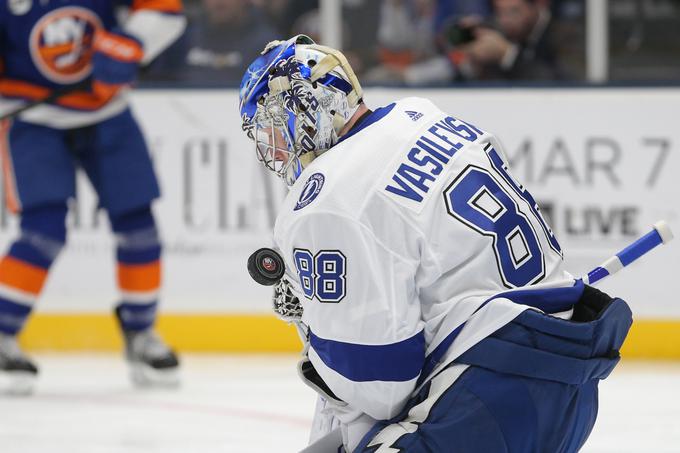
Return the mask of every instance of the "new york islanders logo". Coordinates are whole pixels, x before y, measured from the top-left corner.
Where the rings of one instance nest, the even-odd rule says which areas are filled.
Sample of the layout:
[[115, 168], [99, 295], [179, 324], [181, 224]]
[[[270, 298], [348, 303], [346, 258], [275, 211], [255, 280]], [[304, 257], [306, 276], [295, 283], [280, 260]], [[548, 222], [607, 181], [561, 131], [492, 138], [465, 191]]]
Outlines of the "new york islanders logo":
[[324, 184], [325, 179], [322, 173], [315, 173], [308, 179], [303, 188], [297, 203], [294, 209], [294, 211], [300, 210], [308, 205], [317, 197], [321, 190]]
[[89, 10], [78, 7], [64, 7], [52, 11], [39, 20], [34, 26], [31, 32], [29, 44], [32, 59], [35, 65], [42, 75], [51, 81], [63, 84], [76, 83], [86, 78], [91, 72], [92, 41], [95, 31], [102, 26], [99, 18]]

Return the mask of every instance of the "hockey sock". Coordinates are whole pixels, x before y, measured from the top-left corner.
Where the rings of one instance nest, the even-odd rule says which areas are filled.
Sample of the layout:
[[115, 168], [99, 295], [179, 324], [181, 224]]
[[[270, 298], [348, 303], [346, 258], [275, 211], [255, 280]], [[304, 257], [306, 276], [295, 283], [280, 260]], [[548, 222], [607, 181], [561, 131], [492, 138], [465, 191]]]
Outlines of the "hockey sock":
[[50, 267], [64, 245], [66, 238], [65, 220], [67, 212], [66, 205], [57, 204], [28, 209], [22, 211], [20, 237], [11, 245], [7, 255], [0, 260], [0, 333], [15, 335], [20, 332], [36, 301], [46, 280]]
[[137, 211], [111, 217], [111, 225], [116, 236], [117, 248], [117, 263], [118, 283], [122, 298], [117, 310], [123, 330], [128, 331], [137, 331], [144, 330], [152, 326], [155, 320], [161, 277], [161, 247], [153, 215], [149, 207]]

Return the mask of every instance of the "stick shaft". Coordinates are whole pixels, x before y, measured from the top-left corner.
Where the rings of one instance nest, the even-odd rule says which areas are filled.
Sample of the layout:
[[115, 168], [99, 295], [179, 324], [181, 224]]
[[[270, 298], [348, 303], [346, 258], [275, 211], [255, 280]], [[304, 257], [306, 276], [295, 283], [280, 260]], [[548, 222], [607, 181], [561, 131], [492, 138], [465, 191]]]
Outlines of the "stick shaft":
[[591, 271], [583, 279], [584, 283], [592, 285], [602, 279], [617, 272], [627, 266], [659, 245], [669, 242], [673, 237], [672, 233], [668, 225], [663, 220], [655, 224], [653, 229], [642, 237], [638, 239]]
[[73, 85], [65, 86], [54, 90], [51, 94], [44, 98], [30, 101], [18, 108], [9, 112], [0, 115], [0, 121], [17, 117], [20, 114], [37, 106], [50, 103], [56, 101], [61, 97], [79, 90], [86, 89], [90, 86], [90, 80]]

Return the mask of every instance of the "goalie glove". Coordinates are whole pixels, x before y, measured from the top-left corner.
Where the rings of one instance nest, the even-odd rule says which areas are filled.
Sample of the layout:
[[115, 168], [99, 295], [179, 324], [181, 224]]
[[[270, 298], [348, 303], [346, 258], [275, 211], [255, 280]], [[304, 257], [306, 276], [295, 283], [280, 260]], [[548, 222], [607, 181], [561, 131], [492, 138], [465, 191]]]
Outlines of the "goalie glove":
[[274, 286], [272, 302], [274, 312], [279, 318], [287, 322], [298, 322], [302, 320], [303, 308], [298, 298], [293, 293], [293, 286], [288, 279], [284, 277], [277, 283]]
[[109, 31], [100, 28], [95, 34], [93, 44], [92, 69], [92, 89], [95, 95], [103, 99], [110, 99], [122, 88], [131, 84], [135, 79], [139, 64], [144, 54], [141, 42], [128, 34], [116, 29]]

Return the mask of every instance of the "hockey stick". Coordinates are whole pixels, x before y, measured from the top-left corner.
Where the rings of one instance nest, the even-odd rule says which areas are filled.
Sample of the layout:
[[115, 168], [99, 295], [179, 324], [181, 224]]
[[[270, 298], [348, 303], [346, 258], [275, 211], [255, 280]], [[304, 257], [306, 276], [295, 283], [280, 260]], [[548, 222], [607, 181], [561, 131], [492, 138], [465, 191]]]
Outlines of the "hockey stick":
[[[92, 78], [86, 78], [86, 79], [73, 85], [63, 86], [54, 90], [54, 91], [45, 98], [33, 100], [16, 109], [6, 113], [0, 114], [0, 121], [7, 119], [11, 119], [24, 112], [37, 106], [54, 102], [63, 96], [82, 90], [86, 91], [92, 88]], [[139, 76], [145, 74], [148, 70], [150, 62], [142, 64], [139, 68]]]
[[57, 100], [61, 97], [83, 89], [86, 89], [90, 87], [90, 80], [86, 80], [86, 81], [73, 85], [66, 86], [56, 89], [48, 96], [43, 98], [30, 101], [18, 108], [9, 112], [0, 115], [0, 121], [11, 119], [28, 110], [41, 105], [51, 103]]
[[668, 224], [664, 221], [660, 221], [654, 224], [654, 228], [649, 232], [629, 245], [625, 248], [606, 260], [599, 266], [590, 271], [587, 275], [582, 278], [583, 282], [591, 285], [599, 281], [604, 278], [617, 272], [650, 251], [657, 246], [662, 244], [666, 244], [673, 239], [673, 234]]

